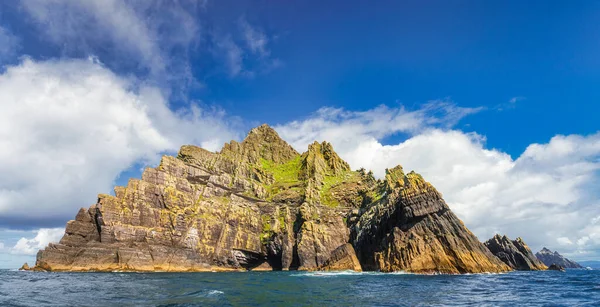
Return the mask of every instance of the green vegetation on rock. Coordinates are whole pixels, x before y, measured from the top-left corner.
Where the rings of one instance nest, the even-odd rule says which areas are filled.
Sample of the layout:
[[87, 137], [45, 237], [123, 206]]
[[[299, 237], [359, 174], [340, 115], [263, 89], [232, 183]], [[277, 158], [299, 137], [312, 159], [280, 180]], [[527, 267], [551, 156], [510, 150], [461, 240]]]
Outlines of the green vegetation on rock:
[[359, 180], [358, 173], [353, 171], [345, 171], [337, 175], [326, 175], [323, 180], [323, 184], [319, 192], [320, 199], [322, 204], [331, 207], [335, 207], [339, 206], [339, 201], [336, 199], [331, 190], [334, 187], [340, 184], [345, 183], [355, 182]]
[[262, 231], [260, 235], [260, 240], [262, 244], [267, 244], [272, 236], [274, 232], [271, 225], [271, 217], [267, 215], [263, 215], [261, 216], [262, 224]]
[[261, 165], [262, 169], [268, 173], [272, 174], [274, 179], [276, 183], [296, 183], [300, 182], [299, 176], [301, 169], [301, 156], [297, 155], [296, 157], [287, 162], [282, 164], [278, 164], [274, 162], [265, 159], [261, 159]]

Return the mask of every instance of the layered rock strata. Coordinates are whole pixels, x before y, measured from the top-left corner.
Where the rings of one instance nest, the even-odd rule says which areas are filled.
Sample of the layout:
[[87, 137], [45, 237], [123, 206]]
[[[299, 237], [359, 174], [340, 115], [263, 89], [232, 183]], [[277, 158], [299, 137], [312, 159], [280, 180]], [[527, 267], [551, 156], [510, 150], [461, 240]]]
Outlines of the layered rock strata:
[[495, 255], [514, 270], [523, 270], [527, 271], [534, 270], [546, 270], [547, 266], [539, 260], [537, 258], [523, 240], [519, 237], [515, 240], [511, 240], [506, 236], [501, 236], [498, 234], [484, 243], [487, 248]]
[[491, 253], [463, 224], [452, 212], [442, 198], [439, 192], [419, 175], [413, 172], [405, 174], [401, 166], [387, 170], [381, 198], [362, 208], [351, 224], [351, 241], [356, 249], [363, 268], [367, 270], [377, 270], [386, 272], [399, 271], [422, 273], [440, 272], [445, 273], [489, 272], [500, 272], [511, 270]]
[[192, 145], [183, 146], [176, 157], [164, 156], [158, 167], [145, 169], [141, 179], [131, 179], [125, 187], [116, 187], [113, 195], [101, 194], [92, 206], [80, 209], [75, 218], [67, 223], [64, 236], [59, 243], [49, 245], [38, 253], [35, 270], [60, 271], [189, 271], [260, 270], [366, 270], [457, 273], [506, 271], [511, 269], [490, 253], [450, 210], [439, 193], [419, 175], [413, 172], [405, 175], [400, 166], [388, 171], [385, 180], [377, 180], [366, 170], [352, 171], [327, 142], [311, 144], [306, 153], [300, 154], [279, 137], [272, 128], [264, 125], [253, 129], [243, 141], [227, 143], [220, 152], [211, 152]]
[[318, 270], [329, 271], [333, 271], [350, 270], [358, 272], [362, 271], [362, 268], [352, 245], [347, 243], [334, 250], [331, 254], [331, 256]]

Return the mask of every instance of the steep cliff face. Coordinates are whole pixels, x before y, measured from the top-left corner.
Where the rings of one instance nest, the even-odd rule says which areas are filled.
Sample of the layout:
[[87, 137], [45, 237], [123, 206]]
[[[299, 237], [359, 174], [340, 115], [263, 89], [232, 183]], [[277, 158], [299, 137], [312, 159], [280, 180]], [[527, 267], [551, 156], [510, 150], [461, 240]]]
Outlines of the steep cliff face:
[[583, 268], [581, 265], [574, 261], [567, 259], [557, 252], [553, 252], [545, 247], [534, 255], [547, 266], [549, 267], [554, 264], [566, 268]]
[[395, 271], [404, 271], [422, 273], [434, 272], [453, 273], [482, 272], [498, 272], [511, 270], [491, 254], [451, 211], [436, 190], [419, 175], [413, 172], [405, 174], [400, 166], [386, 171], [383, 195], [380, 199], [361, 209], [351, 225], [351, 242], [355, 247], [364, 269], [388, 272]]
[[498, 234], [484, 243], [487, 248], [495, 255], [514, 270], [545, 270], [548, 268], [539, 260], [536, 257], [524, 241], [520, 237], [515, 240], [511, 240], [506, 236], [501, 236]]
[[[334, 208], [315, 203], [304, 203], [304, 195], [307, 188], [305, 181], [299, 179], [304, 171], [303, 158], [269, 127], [264, 125], [252, 130], [243, 142], [226, 144], [221, 153], [213, 153], [194, 146], [182, 146], [177, 158], [165, 156], [158, 167], [144, 170], [141, 180], [131, 179], [126, 187], [115, 187], [115, 195], [100, 195], [97, 202], [88, 209], [81, 209], [74, 220], [67, 223], [65, 234], [58, 244], [52, 244], [38, 253], [37, 267], [49, 270], [84, 270], [186, 271], [260, 269], [316, 269], [329, 259], [331, 252], [348, 241], [349, 232], [343, 219], [344, 215]], [[317, 170], [312, 175], [330, 176]]]
[[74, 220], [67, 223], [65, 234], [58, 244], [51, 244], [38, 253], [35, 270], [104, 271], [121, 270], [144, 271], [271, 270], [291, 269], [308, 270], [366, 269], [370, 270], [460, 273], [464, 272], [503, 271], [510, 269], [488, 251], [449, 209], [436, 190], [415, 173], [404, 174], [400, 167], [390, 170], [384, 181], [375, 179], [371, 172], [351, 170], [327, 142], [311, 144], [306, 153], [300, 154], [279, 137], [272, 128], [264, 125], [251, 130], [244, 141], [227, 143], [218, 154], [190, 145], [183, 146], [176, 157], [164, 156], [158, 167], [145, 169], [141, 179], [131, 179], [126, 187], [116, 187], [113, 195], [99, 195], [97, 203], [86, 209], [80, 209]]

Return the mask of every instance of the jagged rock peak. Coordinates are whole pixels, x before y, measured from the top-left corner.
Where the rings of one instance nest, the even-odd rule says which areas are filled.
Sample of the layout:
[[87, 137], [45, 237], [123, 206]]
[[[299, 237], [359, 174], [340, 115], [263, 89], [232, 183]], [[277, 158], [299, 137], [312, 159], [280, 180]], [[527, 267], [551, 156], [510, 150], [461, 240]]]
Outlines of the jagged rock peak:
[[536, 257], [546, 265], [550, 267], [550, 266], [554, 264], [566, 268], [583, 268], [581, 265], [574, 261], [568, 259], [564, 257], [556, 251], [554, 252], [545, 247], [537, 253], [536, 252]]
[[305, 179], [318, 175], [337, 175], [350, 170], [349, 164], [340, 158], [337, 153], [333, 150], [333, 146], [329, 143], [325, 141], [321, 143], [315, 142], [309, 145], [307, 152], [303, 153], [302, 157], [303, 161], [303, 170]]
[[330, 143], [326, 142], [319, 143], [315, 141], [314, 143], [310, 144], [307, 151], [302, 154], [301, 167], [301, 179], [306, 181], [306, 199], [309, 201], [316, 201], [320, 199], [320, 192], [325, 182], [326, 178], [333, 178], [341, 176], [350, 171], [350, 167], [348, 163], [341, 159], [333, 149], [332, 145]]
[[284, 163], [300, 155], [295, 149], [281, 138], [275, 130], [266, 124], [251, 129], [251, 130], [241, 143], [234, 141], [225, 144], [220, 153], [225, 155], [229, 155], [254, 164], [260, 163], [261, 159], [274, 162], [278, 164]]
[[523, 240], [523, 239], [519, 237], [515, 240], [510, 240], [506, 235], [502, 236], [497, 233], [495, 236], [484, 243], [487, 248], [497, 257], [513, 269], [520, 270], [544, 270], [548, 268], [535, 256], [531, 250]]

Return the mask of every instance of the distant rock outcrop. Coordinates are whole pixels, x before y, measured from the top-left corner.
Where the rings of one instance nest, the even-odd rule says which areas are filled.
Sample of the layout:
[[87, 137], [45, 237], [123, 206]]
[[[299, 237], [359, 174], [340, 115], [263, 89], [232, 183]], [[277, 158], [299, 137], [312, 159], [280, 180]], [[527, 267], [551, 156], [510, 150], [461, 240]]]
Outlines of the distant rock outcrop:
[[113, 195], [99, 194], [97, 202], [87, 209], [81, 207], [74, 220], [67, 222], [64, 237], [56, 244], [52, 243], [38, 253], [34, 270], [57, 271], [186, 271], [263, 270], [366, 270], [457, 273], [506, 271], [511, 269], [490, 253], [450, 210], [439, 193], [419, 175], [413, 172], [405, 174], [400, 166], [387, 171], [386, 180], [376, 180], [371, 173], [363, 170], [352, 171], [327, 142], [311, 144], [305, 153], [299, 154], [266, 124], [251, 130], [242, 142], [229, 142], [217, 154], [192, 145], [182, 146], [177, 157], [164, 156], [158, 167], [145, 169], [141, 179], [131, 179], [125, 187], [116, 187]]
[[545, 247], [535, 254], [538, 259], [543, 262], [546, 266], [550, 266], [553, 264], [566, 268], [583, 268], [581, 265], [564, 257], [557, 252], [553, 252]]
[[539, 260], [538, 260], [530, 249], [520, 237], [512, 241], [506, 236], [501, 236], [498, 234], [484, 243], [487, 248], [496, 256], [513, 269], [518, 270], [523, 270], [527, 271], [532, 270], [544, 270], [548, 268]]
[[549, 266], [548, 269], [549, 270], [559, 271], [564, 272], [566, 271], [564, 267], [556, 264], [553, 264]]

